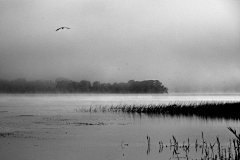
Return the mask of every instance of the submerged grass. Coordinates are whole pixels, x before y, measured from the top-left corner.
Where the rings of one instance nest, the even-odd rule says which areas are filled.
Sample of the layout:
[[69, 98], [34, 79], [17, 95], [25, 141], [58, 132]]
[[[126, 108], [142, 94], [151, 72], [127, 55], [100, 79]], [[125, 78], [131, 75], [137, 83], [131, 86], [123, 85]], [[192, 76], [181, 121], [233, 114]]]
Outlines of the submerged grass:
[[162, 114], [160, 115], [181, 116], [196, 116], [210, 118], [215, 118], [236, 119], [240, 119], [240, 115], [238, 111], [238, 110], [240, 106], [240, 102], [212, 102], [206, 102], [184, 103], [159, 104], [139, 105], [132, 104], [134, 105], [120, 105], [112, 106], [107, 110], [111, 111], [116, 112], [134, 113], [152, 115], [157, 115]]

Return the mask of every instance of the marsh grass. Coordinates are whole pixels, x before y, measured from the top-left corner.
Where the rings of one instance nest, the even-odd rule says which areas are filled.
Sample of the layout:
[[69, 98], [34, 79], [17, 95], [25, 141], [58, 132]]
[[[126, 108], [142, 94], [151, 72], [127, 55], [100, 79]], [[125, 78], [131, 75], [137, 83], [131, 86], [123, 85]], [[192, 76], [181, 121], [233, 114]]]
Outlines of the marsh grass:
[[200, 102], [174, 102], [166, 104], [127, 104], [105, 105], [95, 105], [78, 107], [78, 108], [74, 110], [77, 112], [88, 112], [92, 113], [100, 111], [103, 112], [116, 112], [114, 113], [121, 112], [131, 114], [143, 114], [151, 116], [157, 116], [161, 115], [166, 116], [186, 116], [190, 117], [195, 116], [203, 118], [216, 118], [233, 119], [238, 120], [240, 119], [240, 115], [238, 111], [240, 104], [240, 102], [232, 101], [225, 101], [227, 102], [221, 101], [202, 101]]
[[[228, 127], [229, 131], [233, 132], [232, 133], [235, 137], [232, 141], [232, 143], [231, 142], [230, 140], [230, 147], [233, 145], [231, 145], [233, 143], [234, 152], [236, 159], [240, 160], [240, 133], [237, 133], [235, 129], [230, 127]], [[230, 149], [231, 151], [231, 148]]]
[[[85, 106], [79, 107], [73, 110], [76, 112], [87, 112], [92, 113], [101, 111], [102, 112], [110, 111], [109, 108], [109, 106], [105, 106], [99, 105], [94, 106], [90, 105], [92, 106]], [[112, 105], [111, 107], [113, 107]]]
[[[228, 127], [229, 131], [232, 132], [235, 137], [233, 139], [229, 139], [229, 145], [225, 145], [221, 144], [220, 139], [217, 135], [216, 140], [214, 143], [208, 142], [204, 139], [204, 135], [203, 132], [200, 140], [196, 139], [195, 144], [194, 143], [190, 143], [190, 139], [188, 138], [187, 142], [179, 143], [176, 137], [172, 135], [172, 139], [170, 140], [170, 144], [165, 146], [164, 145], [162, 141], [159, 141], [159, 153], [161, 153], [166, 149], [170, 149], [170, 153], [173, 155], [169, 158], [171, 159], [175, 159], [182, 160], [180, 159], [193, 160], [240, 160], [240, 133], [237, 133], [235, 129]], [[147, 150], [147, 154], [150, 154], [150, 136], [147, 135], [147, 146], [148, 144]], [[192, 148], [195, 148], [195, 152], [200, 154], [200, 156], [195, 157], [193, 156], [197, 154], [190, 154], [190, 150], [192, 144]], [[191, 152], [194, 152], [192, 149]]]
[[134, 105], [130, 105], [124, 104], [126, 105], [119, 104], [121, 105], [112, 106], [108, 108], [108, 111], [116, 112], [133, 113], [152, 115], [160, 115], [181, 116], [198, 116], [204, 118], [215, 118], [236, 119], [240, 119], [240, 115], [238, 111], [240, 103], [240, 102], [221, 102], [208, 101], [204, 102], [182, 103], [178, 102], [166, 104], [156, 104], [140, 105], [142, 104], [137, 105], [133, 104]]

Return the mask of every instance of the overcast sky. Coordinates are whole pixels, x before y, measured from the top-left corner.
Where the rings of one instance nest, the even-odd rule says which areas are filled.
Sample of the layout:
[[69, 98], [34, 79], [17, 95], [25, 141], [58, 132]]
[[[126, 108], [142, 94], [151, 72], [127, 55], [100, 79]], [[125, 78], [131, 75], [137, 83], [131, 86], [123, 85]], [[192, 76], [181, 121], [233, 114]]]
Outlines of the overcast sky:
[[[229, 88], [240, 91], [240, 0], [0, 0], [0, 79], [9, 79], [24, 78], [28, 80], [45, 79], [54, 80], [59, 77], [63, 77], [78, 81], [85, 79], [92, 82], [96, 80], [103, 82], [126, 82], [131, 79], [137, 80], [158, 79], [173, 92], [177, 90], [184, 91], [215, 91], [229, 91]], [[57, 31], [54, 30], [63, 26], [71, 28]]]

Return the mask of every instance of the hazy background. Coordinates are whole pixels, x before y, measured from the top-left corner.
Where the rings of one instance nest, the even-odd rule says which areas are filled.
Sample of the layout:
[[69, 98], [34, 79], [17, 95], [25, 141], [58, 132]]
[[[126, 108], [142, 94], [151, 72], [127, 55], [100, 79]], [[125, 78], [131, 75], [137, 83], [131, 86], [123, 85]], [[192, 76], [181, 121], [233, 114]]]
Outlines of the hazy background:
[[[54, 80], [59, 77], [65, 77], [77, 81], [84, 80], [106, 82], [126, 82], [131, 79], [137, 80], [158, 79], [172, 92], [178, 91], [183, 92], [227, 92], [240, 91], [240, 0], [234, 0], [40, 0], [0, 0], [0, 79], [9, 79], [24, 78], [28, 80], [45, 79]], [[58, 28], [64, 26], [72, 29], [55, 31]]]

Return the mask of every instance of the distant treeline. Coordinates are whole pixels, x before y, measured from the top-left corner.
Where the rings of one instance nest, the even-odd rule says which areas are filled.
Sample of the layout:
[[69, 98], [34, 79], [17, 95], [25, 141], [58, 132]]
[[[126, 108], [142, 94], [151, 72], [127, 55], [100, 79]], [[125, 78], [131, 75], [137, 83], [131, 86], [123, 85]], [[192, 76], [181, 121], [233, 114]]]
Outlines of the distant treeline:
[[0, 93], [168, 93], [168, 88], [165, 87], [162, 83], [157, 80], [150, 80], [138, 81], [130, 80], [126, 83], [120, 82], [122, 83], [112, 83], [114, 84], [106, 83], [100, 83], [99, 81], [95, 81], [92, 85], [89, 81], [85, 80], [81, 80], [80, 82], [76, 82], [71, 80], [61, 78], [57, 78], [55, 82], [48, 80], [44, 80], [28, 81], [24, 79], [18, 79], [10, 81], [6, 80], [1, 80], [0, 78]]

